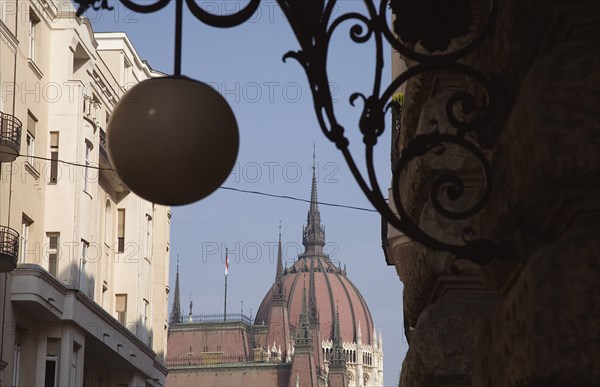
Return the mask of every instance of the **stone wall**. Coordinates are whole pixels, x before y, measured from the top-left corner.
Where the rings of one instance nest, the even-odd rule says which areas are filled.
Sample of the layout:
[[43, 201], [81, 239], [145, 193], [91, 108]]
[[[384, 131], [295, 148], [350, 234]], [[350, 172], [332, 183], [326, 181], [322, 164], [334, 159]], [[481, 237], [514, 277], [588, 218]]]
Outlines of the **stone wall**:
[[[442, 240], [458, 243], [464, 227], [472, 227], [480, 237], [510, 242], [514, 253], [509, 259], [497, 260], [481, 266], [453, 260], [452, 255], [428, 249], [402, 238], [390, 239], [392, 260], [404, 285], [405, 330], [410, 348], [403, 364], [400, 386], [499, 386], [593, 386], [600, 379], [600, 208], [600, 3], [596, 1], [572, 1], [568, 2], [503, 0], [499, 2], [499, 13], [491, 34], [479, 49], [462, 61], [479, 70], [490, 80], [495, 99], [490, 112], [491, 119], [479, 137], [472, 138], [484, 151], [492, 164], [494, 184], [492, 196], [488, 204], [479, 214], [465, 222], [450, 221], [433, 211], [428, 191], [431, 178], [449, 170], [455, 170], [471, 186], [470, 198], [477, 197], [479, 183], [476, 162], [450, 151], [442, 161], [424, 159], [407, 171], [400, 187], [408, 213], [424, 230]], [[400, 151], [414, 135], [432, 130], [432, 122], [440, 132], [452, 130], [444, 116], [445, 101], [454, 90], [475, 90], [468, 78], [450, 74], [437, 74], [414, 78], [407, 84], [398, 147], [392, 153]]]
[[193, 367], [185, 368], [187, 367], [170, 368], [167, 380], [167, 385], [173, 387], [208, 386], [237, 387], [242, 386], [254, 387], [275, 386], [287, 386], [290, 376], [290, 364], [230, 364], [199, 368]]

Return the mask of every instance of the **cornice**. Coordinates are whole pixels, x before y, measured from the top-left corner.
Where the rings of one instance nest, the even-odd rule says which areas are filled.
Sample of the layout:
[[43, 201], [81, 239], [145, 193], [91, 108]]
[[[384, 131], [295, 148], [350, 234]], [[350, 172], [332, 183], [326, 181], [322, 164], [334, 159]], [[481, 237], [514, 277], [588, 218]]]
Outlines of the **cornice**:
[[17, 51], [19, 43], [18, 39], [16, 37], [4, 22], [0, 21], [0, 39], [9, 49], [13, 54]]

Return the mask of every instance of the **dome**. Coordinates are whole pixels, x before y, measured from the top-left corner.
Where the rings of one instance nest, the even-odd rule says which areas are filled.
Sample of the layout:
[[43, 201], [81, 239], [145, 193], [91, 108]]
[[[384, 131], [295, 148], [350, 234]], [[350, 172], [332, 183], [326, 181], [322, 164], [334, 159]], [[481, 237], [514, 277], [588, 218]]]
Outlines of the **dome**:
[[[293, 332], [299, 325], [300, 316], [302, 309], [302, 299], [304, 285], [309, 292], [310, 276], [314, 274], [314, 279], [317, 307], [319, 314], [320, 327], [322, 340], [333, 340], [333, 324], [337, 306], [339, 312], [340, 334], [342, 341], [351, 342], [358, 342], [359, 325], [363, 343], [374, 344], [377, 338], [373, 337], [374, 323], [367, 305], [360, 292], [345, 274], [345, 270], [335, 267], [329, 259], [324, 256], [300, 257], [291, 268], [287, 269], [284, 275], [284, 283], [289, 315], [290, 327]], [[255, 323], [260, 324], [268, 321], [269, 311], [271, 305], [273, 286], [265, 296], [257, 312]], [[311, 274], [311, 265], [313, 270]]]
[[[313, 170], [310, 205], [306, 224], [303, 228], [302, 240], [305, 250], [298, 258], [292, 267], [283, 271], [281, 265], [281, 234], [277, 268], [276, 281], [264, 298], [258, 310], [255, 321], [258, 325], [269, 322], [269, 312], [274, 298], [285, 298], [287, 302], [288, 317], [290, 329], [293, 333], [300, 325], [300, 315], [302, 311], [304, 289], [306, 289], [308, 306], [313, 317], [318, 310], [321, 340], [333, 340], [333, 330], [336, 312], [336, 307], [339, 314], [340, 335], [343, 342], [352, 342], [356, 343], [360, 340], [364, 344], [375, 344], [377, 339], [374, 335], [374, 323], [367, 305], [359, 291], [347, 277], [345, 269], [335, 267], [323, 250], [325, 243], [325, 230], [321, 223], [320, 214], [318, 207], [316, 182], [313, 153]], [[311, 306], [311, 296], [316, 301], [316, 305]], [[282, 295], [279, 289], [284, 290]], [[277, 288], [277, 294], [273, 294]]]

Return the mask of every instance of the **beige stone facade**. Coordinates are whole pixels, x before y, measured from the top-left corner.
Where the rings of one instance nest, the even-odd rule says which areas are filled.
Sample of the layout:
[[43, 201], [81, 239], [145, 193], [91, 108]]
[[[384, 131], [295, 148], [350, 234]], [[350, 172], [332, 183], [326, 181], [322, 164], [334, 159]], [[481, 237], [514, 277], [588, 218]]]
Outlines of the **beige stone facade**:
[[[433, 211], [428, 185], [436, 176], [453, 170], [467, 183], [466, 192], [476, 194], [481, 184], [476, 163], [467, 157], [451, 154], [441, 162], [425, 157], [409, 168], [400, 188], [409, 215], [428, 233], [448, 242], [461, 243], [463, 227], [472, 227], [479, 236], [498, 241], [509, 241], [514, 252], [512, 257], [479, 266], [465, 261], [454, 261], [450, 254], [424, 248], [393, 228], [388, 228], [386, 252], [389, 264], [394, 265], [404, 286], [405, 334], [409, 343], [409, 350], [403, 364], [400, 387], [466, 386], [492, 387], [529, 386], [594, 386], [600, 379], [599, 350], [600, 301], [600, 215], [600, 61], [598, 56], [600, 16], [599, 2], [590, 1], [552, 2], [507, 1], [499, 1], [499, 12], [491, 34], [479, 49], [462, 61], [479, 70], [490, 80], [495, 99], [491, 107], [491, 119], [482, 136], [470, 138], [481, 146], [492, 164], [494, 183], [492, 197], [485, 209], [465, 222], [452, 221]], [[392, 154], [398, 155], [414, 134], [431, 132], [433, 126], [442, 132], [454, 130], [447, 120], [444, 105], [454, 91], [477, 90], [469, 79], [459, 74], [437, 73], [414, 77], [407, 83], [401, 115], [397, 114]], [[459, 201], [451, 204], [458, 207], [465, 204]]]
[[[0, 175], [0, 217], [2, 252], [9, 253], [8, 247], [14, 247], [9, 228], [18, 233], [18, 265], [14, 271], [0, 274], [2, 332], [0, 386], [50, 385], [133, 386], [164, 385], [167, 371], [164, 363], [167, 335], [167, 321], [170, 209], [141, 199], [129, 191], [112, 170], [106, 149], [105, 134], [111, 111], [128, 87], [149, 77], [162, 76], [141, 60], [124, 33], [94, 33], [88, 20], [75, 16], [71, 2], [46, 0], [0, 0], [0, 110], [3, 114]], [[9, 137], [8, 124], [22, 122], [19, 144]]]

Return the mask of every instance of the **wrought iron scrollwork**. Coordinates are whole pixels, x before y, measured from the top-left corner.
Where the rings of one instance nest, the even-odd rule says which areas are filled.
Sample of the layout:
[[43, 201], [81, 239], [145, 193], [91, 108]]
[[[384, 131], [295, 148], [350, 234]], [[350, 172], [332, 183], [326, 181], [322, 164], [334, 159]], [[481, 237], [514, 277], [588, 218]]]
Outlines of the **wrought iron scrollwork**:
[[[489, 201], [492, 190], [492, 172], [490, 164], [483, 152], [466, 134], [479, 131], [488, 117], [493, 96], [487, 79], [475, 69], [457, 61], [473, 52], [484, 40], [489, 33], [497, 12], [497, 0], [491, 0], [488, 18], [479, 34], [467, 44], [453, 51], [433, 54], [407, 47], [406, 43], [419, 43], [429, 51], [446, 50], [451, 39], [468, 33], [473, 19], [468, 1], [464, 0], [455, 12], [461, 13], [460, 17], [443, 26], [447, 29], [424, 29], [422, 24], [404, 26], [398, 38], [387, 25], [387, 7], [391, 1], [381, 1], [378, 10], [372, 1], [364, 0], [368, 15], [351, 12], [340, 15], [328, 25], [336, 1], [321, 2], [324, 10], [319, 15], [299, 9], [295, 2], [279, 2], [289, 20], [308, 20], [308, 25], [317, 26], [308, 28], [299, 23], [290, 22], [300, 44], [300, 50], [288, 53], [283, 57], [296, 59], [305, 70], [312, 91], [317, 118], [324, 133], [341, 151], [352, 173], [368, 199], [390, 224], [414, 240], [428, 247], [453, 253], [457, 259], [465, 259], [481, 264], [510, 255], [510, 249], [503, 243], [496, 243], [486, 239], [477, 239], [473, 230], [466, 226], [463, 230], [463, 244], [452, 244], [432, 237], [411, 219], [405, 208], [400, 192], [400, 178], [412, 161], [427, 155], [443, 157], [448, 146], [458, 147], [475, 159], [481, 168], [483, 186], [479, 195], [468, 209], [456, 210], [447, 207], [440, 198], [453, 202], [465, 196], [465, 185], [460, 176], [448, 172], [433, 178], [430, 193], [432, 207], [439, 214], [451, 220], [464, 220], [478, 213]], [[484, 106], [476, 106], [477, 98], [470, 91], [457, 91], [447, 99], [445, 109], [448, 122], [454, 130], [447, 133], [436, 131], [417, 135], [409, 141], [393, 169], [392, 194], [397, 214], [390, 208], [378, 184], [373, 159], [374, 147], [385, 128], [385, 117], [395, 90], [410, 79], [424, 73], [441, 71], [458, 73], [475, 80], [485, 92]], [[374, 41], [376, 46], [375, 80], [370, 97], [360, 93], [351, 94], [349, 103], [353, 105], [360, 100], [364, 104], [358, 126], [365, 144], [367, 176], [363, 176], [350, 152], [345, 130], [336, 118], [329, 91], [326, 67], [328, 50], [332, 35], [345, 22], [354, 22], [349, 31], [350, 39], [357, 44]], [[394, 79], [387, 87], [382, 84], [384, 42], [387, 42], [405, 57], [417, 62]], [[392, 1], [391, 8], [400, 13], [405, 9], [425, 15], [434, 2], [426, 1]], [[411, 15], [402, 13], [396, 20], [407, 20]], [[402, 35], [408, 36], [407, 42], [401, 40]], [[403, 8], [400, 3], [409, 5]]]
[[96, 11], [103, 9], [112, 10], [113, 8], [108, 5], [108, 0], [73, 0], [80, 5], [79, 6], [76, 13], [77, 16], [81, 16], [86, 12], [88, 8], [92, 7]]
[[[458, 259], [465, 259], [481, 264], [511, 255], [510, 248], [504, 244], [476, 238], [473, 230], [464, 226], [462, 244], [452, 244], [432, 237], [410, 218], [405, 208], [400, 192], [400, 179], [410, 163], [417, 159], [429, 156], [444, 157], [451, 147], [458, 148], [472, 156], [481, 167], [482, 185], [479, 196], [469, 208], [459, 210], [448, 208], [447, 201], [454, 202], [465, 196], [465, 183], [457, 173], [446, 172], [433, 178], [430, 193], [432, 207], [439, 214], [451, 220], [464, 220], [478, 213], [489, 202], [492, 190], [492, 171], [489, 161], [472, 136], [478, 134], [489, 115], [493, 97], [488, 81], [479, 71], [459, 61], [477, 49], [490, 33], [497, 14], [498, 0], [490, 0], [488, 16], [473, 39], [454, 50], [447, 50], [452, 40], [470, 33], [474, 18], [469, 0], [458, 0], [445, 7], [444, 2], [429, 0], [381, 0], [378, 5], [372, 0], [363, 0], [367, 13], [349, 12], [333, 17], [338, 0], [277, 0], [299, 43], [301, 49], [285, 53], [283, 60], [294, 59], [302, 66], [308, 79], [318, 122], [324, 134], [342, 153], [358, 184], [372, 204], [390, 224], [414, 240], [428, 247], [453, 253]], [[446, 100], [445, 113], [452, 130], [443, 132], [438, 130], [417, 134], [406, 144], [393, 168], [392, 194], [397, 214], [390, 207], [380, 188], [375, 171], [373, 156], [378, 139], [385, 131], [385, 117], [394, 93], [400, 85], [421, 74], [434, 72], [454, 72], [474, 80], [481, 88], [485, 97], [482, 105], [472, 91], [457, 91]], [[354, 92], [348, 101], [352, 105], [362, 101], [362, 111], [358, 126], [365, 145], [366, 177], [361, 173], [349, 149], [349, 141], [345, 134], [345, 129], [336, 118], [327, 71], [327, 55], [333, 34], [347, 22], [353, 23], [349, 30], [349, 39], [358, 44], [375, 42], [374, 83], [369, 95]], [[259, 6], [260, 0], [250, 0], [245, 7], [235, 13], [227, 15], [214, 15], [201, 8], [194, 0], [185, 0], [190, 11], [202, 22], [217, 27], [232, 27], [249, 19]], [[382, 84], [382, 74], [384, 67], [385, 43], [389, 44], [404, 57], [415, 63], [398, 76], [387, 86]], [[138, 12], [152, 12], [165, 6], [168, 1], [160, 0], [144, 7], [129, 0], [119, 0], [126, 6]], [[90, 7], [104, 7], [106, 1], [74, 0], [81, 5], [79, 12]], [[388, 24], [388, 6], [396, 13], [395, 34]], [[432, 20], [431, 11], [440, 18]]]
[[[184, 0], [192, 14], [199, 20], [208, 25], [225, 28], [235, 26], [241, 24], [249, 19], [254, 13], [260, 4], [260, 0], [252, 0], [243, 8], [237, 12], [229, 15], [216, 15], [206, 11], [196, 3], [196, 0]], [[150, 13], [158, 11], [174, 1], [171, 0], [156, 0], [150, 4], [141, 4], [133, 0], [119, 0], [124, 6], [135, 12], [142, 13]], [[110, 11], [114, 8], [108, 5], [108, 0], [74, 0], [79, 6], [77, 12], [77, 16], [81, 16], [87, 9], [91, 7], [95, 10], [105, 9]], [[148, 1], [140, 0], [140, 2], [144, 1], [146, 3]]]
[[243, 8], [238, 11], [238, 12], [227, 15], [214, 15], [200, 7], [194, 0], [186, 0], [186, 3], [189, 9], [196, 18], [206, 24], [215, 27], [226, 28], [236, 26], [245, 22], [254, 14], [260, 3], [260, 0], [252, 0]]

